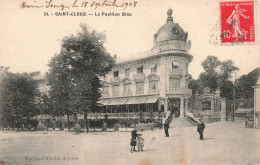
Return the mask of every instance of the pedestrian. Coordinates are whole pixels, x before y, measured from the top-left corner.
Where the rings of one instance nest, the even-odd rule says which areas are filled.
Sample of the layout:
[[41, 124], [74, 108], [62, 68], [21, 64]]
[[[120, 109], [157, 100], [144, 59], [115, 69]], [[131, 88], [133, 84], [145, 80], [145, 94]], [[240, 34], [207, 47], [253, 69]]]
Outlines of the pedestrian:
[[203, 130], [205, 129], [205, 125], [201, 118], [198, 118], [199, 122], [198, 120], [197, 131], [198, 133], [199, 131], [200, 139], [201, 140], [205, 139], [203, 137]]
[[129, 152], [133, 153], [135, 150], [136, 152], [135, 148], [137, 141], [137, 130], [135, 129], [134, 128], [131, 132], [131, 140], [130, 141], [131, 151]]
[[138, 151], [141, 151], [139, 150], [143, 151], [144, 143], [144, 137], [143, 139], [142, 134], [137, 134], [137, 139], [138, 139], [137, 143]]
[[165, 137], [169, 137], [169, 131], [168, 133], [169, 125], [168, 119], [166, 120], [165, 121], [164, 125], [165, 133]]
[[74, 134], [80, 134], [81, 130], [81, 125], [80, 127], [79, 122], [77, 118], [75, 118], [74, 121], [75, 125], [74, 130]]

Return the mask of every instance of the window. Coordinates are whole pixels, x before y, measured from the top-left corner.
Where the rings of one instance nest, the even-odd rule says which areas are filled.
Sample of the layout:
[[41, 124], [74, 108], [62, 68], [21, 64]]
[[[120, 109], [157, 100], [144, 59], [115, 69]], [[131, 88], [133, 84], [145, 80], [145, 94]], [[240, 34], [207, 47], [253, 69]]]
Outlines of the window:
[[124, 93], [129, 93], [131, 90], [131, 84], [124, 84]]
[[113, 88], [113, 95], [118, 95], [119, 93], [119, 85], [114, 85]]
[[137, 74], [139, 74], [143, 73], [143, 66], [141, 66], [137, 68]]
[[150, 90], [154, 90], [158, 89], [158, 81], [150, 81], [149, 84], [149, 88]]
[[130, 69], [128, 68], [129, 69], [125, 69], [125, 77], [129, 77], [130, 73]]
[[169, 83], [170, 88], [180, 88], [180, 79], [172, 78], [170, 78], [170, 85]]
[[153, 73], [157, 72], [157, 64], [155, 64], [151, 69], [151, 73]]
[[119, 73], [118, 71], [114, 71], [113, 75], [114, 77], [118, 77]]
[[142, 83], [136, 83], [136, 93], [138, 94], [142, 94], [144, 91], [144, 84]]
[[103, 86], [103, 90], [102, 93], [107, 94], [108, 94], [108, 87], [107, 86]]
[[177, 61], [173, 61], [172, 64], [172, 70], [178, 69], [179, 67], [179, 62]]

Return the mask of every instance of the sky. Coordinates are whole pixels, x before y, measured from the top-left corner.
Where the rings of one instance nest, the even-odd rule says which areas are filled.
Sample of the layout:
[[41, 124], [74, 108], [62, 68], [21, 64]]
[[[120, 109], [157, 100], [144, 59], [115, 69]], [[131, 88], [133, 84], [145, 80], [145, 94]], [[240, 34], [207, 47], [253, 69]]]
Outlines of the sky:
[[[209, 55], [217, 56], [221, 60], [232, 60], [240, 70], [237, 75], [242, 75], [247, 73], [260, 66], [260, 46], [259, 42], [260, 10], [260, 2], [255, 1], [256, 12], [255, 25], [257, 35], [255, 44], [226, 45], [221, 45], [219, 40], [220, 28], [220, 9], [219, 0], [195, 0], [136, 0], [137, 4], [136, 7], [129, 6], [125, 9], [118, 7], [99, 7], [95, 9], [89, 5], [95, 0], [76, 0], [78, 5], [87, 1], [89, 6], [73, 8], [71, 6], [75, 0], [52, 0], [52, 4], [58, 5], [63, 4], [67, 5], [71, 9], [66, 9], [46, 7], [45, 2], [50, 0], [11, 0], [9, 1], [0, 1], [0, 66], [9, 67], [11, 72], [26, 72], [41, 71], [43, 74], [48, 71], [48, 63], [53, 56], [61, 51], [61, 41], [63, 37], [77, 32], [81, 23], [86, 24], [99, 32], [105, 32], [107, 37], [105, 45], [107, 51], [113, 55], [117, 55], [118, 60], [125, 60], [131, 58], [138, 58], [141, 52], [149, 50], [153, 47], [153, 36], [162, 25], [166, 23], [167, 15], [167, 11], [170, 7], [173, 11], [172, 17], [174, 22], [178, 23], [185, 31], [189, 33], [188, 40], [191, 40], [191, 47], [190, 54], [194, 57], [189, 66], [189, 71], [193, 78], [197, 78], [202, 71], [201, 62]], [[132, 16], [96, 16], [94, 15], [103, 12], [123, 12], [132, 13]], [[55, 12], [84, 12], [89, 16], [55, 16]], [[22, 2], [32, 5], [45, 6], [41, 8], [20, 8]], [[135, 2], [133, 0], [117, 0], [118, 4]], [[44, 12], [48, 12], [49, 16], [44, 16]], [[97, 0], [94, 2], [103, 2], [103, 0]], [[212, 44], [215, 40], [217, 45]]]

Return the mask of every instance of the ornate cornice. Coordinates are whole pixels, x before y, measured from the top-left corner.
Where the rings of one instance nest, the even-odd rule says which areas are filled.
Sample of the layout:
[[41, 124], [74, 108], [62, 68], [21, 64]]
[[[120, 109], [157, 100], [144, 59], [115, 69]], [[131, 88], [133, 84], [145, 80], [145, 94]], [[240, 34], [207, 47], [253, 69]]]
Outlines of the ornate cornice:
[[183, 57], [189, 60], [189, 62], [191, 62], [193, 58], [193, 56], [187, 53], [161, 53], [163, 54], [158, 54], [152, 55], [145, 57], [137, 59], [125, 61], [124, 62], [116, 63], [115, 68], [118, 67], [129, 64], [137, 64], [143, 62], [147, 62], [145, 61], [151, 60], [158, 59], [162, 57], [167, 57], [172, 56]]

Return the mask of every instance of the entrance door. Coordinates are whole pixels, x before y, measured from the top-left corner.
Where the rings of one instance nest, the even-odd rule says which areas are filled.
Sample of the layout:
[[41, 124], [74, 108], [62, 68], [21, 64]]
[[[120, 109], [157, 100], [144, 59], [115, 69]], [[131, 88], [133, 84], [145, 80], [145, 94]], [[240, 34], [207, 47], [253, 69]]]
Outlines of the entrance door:
[[179, 117], [180, 115], [180, 99], [178, 98], [169, 98], [168, 101], [168, 107], [171, 112], [171, 116], [172, 115], [175, 117]]

